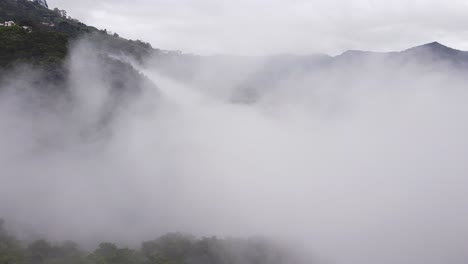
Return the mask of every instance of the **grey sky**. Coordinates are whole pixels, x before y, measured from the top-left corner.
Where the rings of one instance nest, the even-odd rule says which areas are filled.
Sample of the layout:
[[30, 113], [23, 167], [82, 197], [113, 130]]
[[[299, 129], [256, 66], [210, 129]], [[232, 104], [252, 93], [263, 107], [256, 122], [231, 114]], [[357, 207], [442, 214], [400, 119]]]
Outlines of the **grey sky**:
[[382, 51], [396, 50], [436, 40], [450, 46], [461, 49], [468, 49], [468, 0], [382, 0], [378, 1], [366, 0], [291, 0], [287, 1], [273, 0], [238, 0], [234, 1], [220, 0], [96, 0], [49, 0], [49, 6], [67, 9], [70, 15], [86, 23], [116, 32], [125, 37], [145, 40], [160, 48], [173, 49], [202, 54], [224, 53], [247, 54], [295, 53], [303, 54], [320, 52], [334, 54], [350, 49], [362, 49]]

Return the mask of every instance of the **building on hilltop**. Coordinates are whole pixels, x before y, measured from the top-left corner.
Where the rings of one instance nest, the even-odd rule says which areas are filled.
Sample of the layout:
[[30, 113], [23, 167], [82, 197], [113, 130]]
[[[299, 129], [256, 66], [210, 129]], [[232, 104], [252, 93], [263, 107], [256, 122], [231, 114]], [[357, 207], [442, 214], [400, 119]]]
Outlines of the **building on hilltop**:
[[33, 31], [32, 27], [26, 26], [22, 26], [22, 27], [27, 33], [31, 33]]
[[11, 27], [15, 25], [15, 22], [13, 21], [5, 21], [4, 23], [0, 23], [0, 26], [9, 27]]

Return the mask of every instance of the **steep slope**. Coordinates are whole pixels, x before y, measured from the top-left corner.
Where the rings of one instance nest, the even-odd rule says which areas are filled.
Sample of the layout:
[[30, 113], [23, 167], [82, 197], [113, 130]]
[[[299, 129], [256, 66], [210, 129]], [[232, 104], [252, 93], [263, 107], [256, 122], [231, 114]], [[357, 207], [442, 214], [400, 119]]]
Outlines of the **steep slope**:
[[[152, 48], [149, 44], [138, 40], [134, 41], [121, 38], [116, 34], [109, 35], [106, 30], [98, 30], [97, 28], [87, 25], [69, 17], [64, 17], [64, 12], [58, 9], [50, 10], [46, 7], [46, 2], [34, 2], [27, 0], [0, 0], [0, 21], [14, 21], [18, 27], [13, 34], [4, 33], [0, 38], [0, 56], [4, 56], [8, 55], [11, 59], [17, 57], [22, 61], [30, 58], [29, 63], [40, 63], [44, 60], [37, 61], [35, 56], [29, 57], [25, 56], [29, 51], [26, 47], [19, 45], [16, 50], [12, 50], [11, 47], [7, 47], [8, 43], [20, 41], [14, 37], [21, 34], [21, 42], [30, 42], [40, 38], [46, 50], [50, 50], [57, 49], [62, 50], [68, 48], [67, 44], [77, 39], [85, 37], [91, 40], [104, 50], [129, 56], [134, 58], [139, 61], [157, 51]], [[56, 43], [46, 40], [61, 34], [67, 40]], [[23, 26], [32, 27], [32, 34], [22, 34], [18, 28]], [[0, 60], [0, 66], [7, 65], [13, 61]], [[6, 53], [5, 48], [9, 49]], [[47, 55], [45, 60], [48, 60]], [[48, 53], [46, 51], [43, 55]]]
[[410, 48], [399, 52], [374, 52], [354, 50], [347, 51], [340, 55], [334, 57], [334, 61], [345, 62], [355, 62], [360, 63], [371, 60], [383, 60], [388, 62], [392, 60], [398, 60], [402, 62], [412, 62], [436, 64], [439, 63], [446, 63], [458, 66], [462, 66], [468, 63], [468, 52], [457, 50], [436, 42], [429, 43]]
[[74, 19], [69, 19], [63, 16], [59, 9], [50, 10], [42, 3], [34, 2], [27, 0], [0, 0], [0, 21], [14, 21], [17, 25], [33, 27], [33, 30], [37, 31], [54, 32], [62, 33], [70, 37], [75, 37], [83, 33], [90, 33], [98, 31], [96, 28], [88, 26]]
[[[145, 57], [156, 52], [150, 45], [141, 41], [128, 40], [84, 24], [74, 19], [63, 17], [60, 10], [48, 10], [46, 1], [10, 0], [0, 0], [0, 20], [14, 21], [17, 25], [10, 27], [0, 27], [0, 94], [20, 91], [35, 94], [28, 99], [31, 105], [37, 104], [41, 105], [52, 106], [64, 98], [73, 98], [76, 88], [87, 85], [95, 87], [89, 93], [104, 93], [102, 105], [94, 114], [92, 125], [87, 128], [91, 131], [105, 127], [118, 113], [122, 109], [132, 103], [136, 97], [140, 96], [144, 88], [157, 89], [153, 83], [129, 63], [121, 58], [129, 58], [134, 61], [140, 61]], [[84, 84], [85, 78], [95, 82]], [[73, 101], [66, 104], [73, 105]]]
[[408, 60], [412, 59], [420, 63], [439, 64], [446, 64], [451, 65], [458, 68], [468, 68], [468, 52], [454, 49], [441, 44], [437, 42], [432, 42], [426, 44], [411, 48], [401, 52], [398, 54], [401, 59]]
[[9, 67], [14, 63], [50, 64], [59, 63], [64, 59], [67, 54], [67, 49], [69, 40], [66, 35], [55, 32], [34, 31], [30, 33], [19, 27], [0, 27], [0, 67]]

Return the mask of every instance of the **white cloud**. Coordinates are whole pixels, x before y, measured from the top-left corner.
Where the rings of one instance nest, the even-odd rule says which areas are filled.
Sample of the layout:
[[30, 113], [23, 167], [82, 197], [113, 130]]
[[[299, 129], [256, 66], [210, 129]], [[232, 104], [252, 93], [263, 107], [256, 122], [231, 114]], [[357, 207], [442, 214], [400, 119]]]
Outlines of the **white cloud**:
[[126, 37], [142, 39], [150, 42], [156, 47], [167, 49], [175, 49], [197, 53], [232, 53], [257, 54], [290, 52], [295, 53], [338, 53], [348, 49], [393, 50], [436, 40], [461, 49], [468, 49], [467, 36], [464, 25], [468, 24], [468, 7], [465, 0], [431, 1], [412, 0], [408, 1], [333, 0], [329, 1], [319, 0], [310, 1], [296, 0], [291, 1], [243, 0], [236, 1], [188, 0], [180, 1], [158, 0], [154, 1], [144, 0], [125, 1], [111, 0], [94, 1], [50, 0], [49, 5], [67, 9], [70, 14], [89, 24], [117, 32]]

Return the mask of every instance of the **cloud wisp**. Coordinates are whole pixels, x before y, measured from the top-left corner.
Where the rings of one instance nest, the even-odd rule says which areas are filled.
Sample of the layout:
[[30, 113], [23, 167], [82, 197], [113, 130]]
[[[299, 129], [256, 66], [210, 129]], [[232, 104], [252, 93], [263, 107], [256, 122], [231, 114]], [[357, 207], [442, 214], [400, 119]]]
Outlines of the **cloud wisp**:
[[167, 1], [163, 0], [139, 0], [133, 1], [111, 0], [91, 1], [49, 0], [49, 5], [67, 9], [71, 15], [86, 23], [117, 32], [123, 36], [135, 39], [143, 39], [162, 49], [177, 49], [198, 54], [235, 54], [258, 55], [284, 53], [307, 54], [319, 53], [336, 54], [352, 49], [384, 51], [396, 50], [436, 40], [460, 49], [468, 49], [466, 30], [468, 6], [465, 0], [450, 0], [442, 2], [434, 0], [427, 1], [413, 0], [406, 1], [320, 0], [307, 1], [303, 0], [283, 1], [259, 0], [224, 1], [202, 0]]
[[[468, 202], [466, 198], [467, 144], [468, 117], [466, 78], [452, 67], [432, 68], [417, 62], [394, 64], [385, 60], [363, 60], [358, 68], [347, 62], [311, 71], [296, 71], [284, 76], [257, 75], [265, 66], [266, 60], [223, 63], [233, 58], [207, 59], [196, 67], [191, 78], [175, 78], [165, 63], [139, 68], [156, 86], [145, 84], [127, 105], [109, 109], [109, 100], [113, 95], [107, 74], [93, 52], [92, 44], [81, 43], [73, 49], [68, 65], [70, 71], [66, 96], [40, 93], [35, 88], [33, 71], [24, 72], [2, 82], [1, 109], [0, 165], [3, 171], [0, 177], [0, 212], [28, 236], [46, 235], [52, 239], [72, 239], [87, 243], [108, 240], [130, 244], [171, 231], [182, 231], [200, 235], [239, 236], [263, 235], [289, 243], [332, 263], [464, 263], [467, 259]], [[233, 102], [232, 95], [246, 83], [265, 84], [256, 100], [248, 103]], [[111, 118], [99, 119], [109, 111], [115, 114]], [[177, 63], [170, 66], [178, 70]]]

